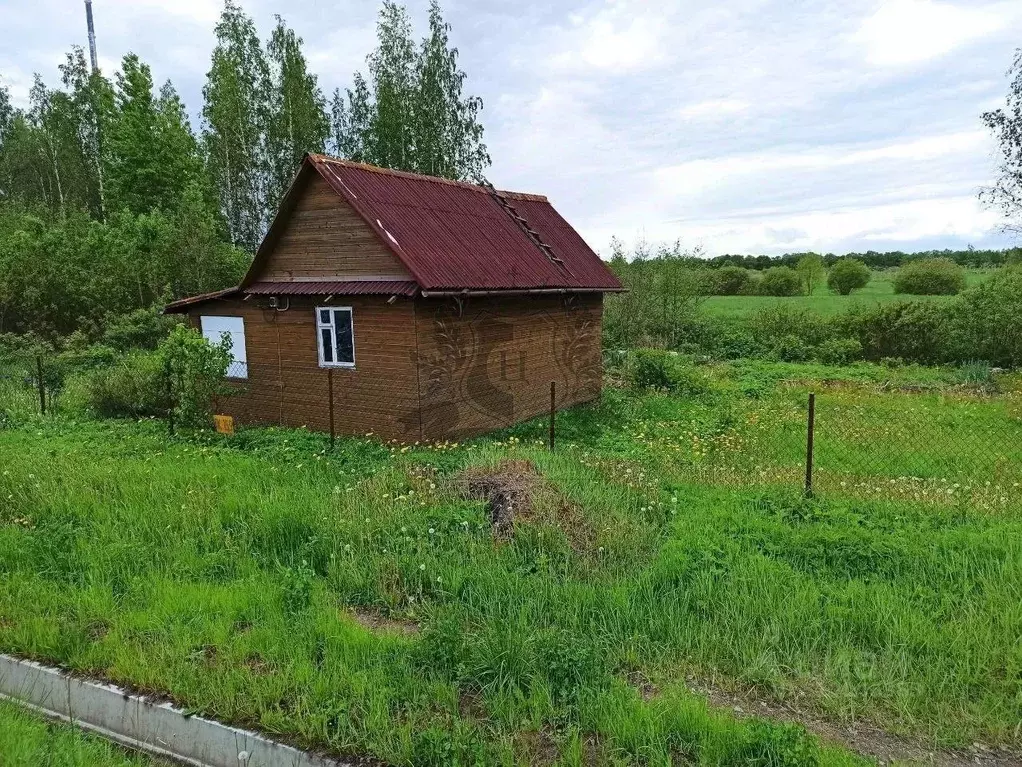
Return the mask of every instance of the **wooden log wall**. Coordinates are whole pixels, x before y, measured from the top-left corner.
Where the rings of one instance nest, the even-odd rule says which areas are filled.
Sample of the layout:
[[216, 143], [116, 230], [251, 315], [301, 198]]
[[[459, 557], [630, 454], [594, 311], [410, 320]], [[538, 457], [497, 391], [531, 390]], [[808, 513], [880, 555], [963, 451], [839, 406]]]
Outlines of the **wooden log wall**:
[[383, 243], [366, 222], [317, 174], [311, 174], [258, 278], [262, 281], [287, 281], [363, 279], [412, 279], [407, 269]]
[[[561, 296], [494, 299], [399, 299], [389, 305], [385, 297], [335, 297], [330, 306], [352, 306], [356, 368], [334, 368], [335, 429], [338, 434], [367, 435], [402, 441], [460, 439], [512, 425], [549, 411], [549, 382], [556, 381], [559, 409], [600, 398], [602, 370], [601, 339], [602, 300], [600, 296]], [[231, 383], [234, 393], [219, 403], [218, 412], [233, 415], [240, 425], [279, 425], [329, 431], [327, 370], [319, 366], [315, 309], [324, 299], [293, 297], [284, 312], [265, 307], [265, 299], [214, 301], [192, 310], [192, 324], [198, 328], [200, 314], [244, 317], [249, 378]]]

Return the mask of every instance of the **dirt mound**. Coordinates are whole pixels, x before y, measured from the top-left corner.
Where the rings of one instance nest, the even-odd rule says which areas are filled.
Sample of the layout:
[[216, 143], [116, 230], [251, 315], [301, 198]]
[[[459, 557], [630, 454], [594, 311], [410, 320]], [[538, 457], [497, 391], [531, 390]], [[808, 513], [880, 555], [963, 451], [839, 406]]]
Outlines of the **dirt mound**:
[[469, 500], [485, 500], [494, 537], [499, 540], [507, 540], [512, 536], [515, 517], [527, 519], [533, 515], [533, 495], [541, 484], [542, 479], [533, 463], [527, 460], [513, 460], [507, 459], [492, 467], [469, 467], [458, 478], [461, 494]]
[[567, 497], [550, 481], [546, 480], [531, 461], [522, 459], [506, 459], [493, 466], [477, 466], [466, 469], [456, 480], [461, 496], [469, 500], [485, 500], [494, 538], [504, 542], [513, 536], [515, 521], [544, 524], [559, 528], [565, 535], [572, 549], [579, 554], [591, 554], [595, 547], [596, 535], [581, 506]]

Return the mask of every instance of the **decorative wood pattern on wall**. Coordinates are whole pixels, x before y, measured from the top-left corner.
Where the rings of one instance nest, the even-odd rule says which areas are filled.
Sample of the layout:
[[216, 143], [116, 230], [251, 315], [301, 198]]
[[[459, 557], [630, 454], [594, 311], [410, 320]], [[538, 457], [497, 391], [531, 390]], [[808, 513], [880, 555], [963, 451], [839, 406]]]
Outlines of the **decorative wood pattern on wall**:
[[259, 277], [261, 281], [340, 280], [356, 278], [391, 279], [413, 279], [407, 269], [391, 251], [381, 243], [376, 234], [356, 212], [319, 175], [311, 175]]
[[[334, 368], [335, 429], [338, 434], [372, 435], [402, 441], [459, 439], [501, 428], [546, 412], [549, 407], [549, 382], [556, 381], [559, 409], [599, 398], [601, 389], [601, 295], [471, 299], [460, 302], [450, 299], [398, 299], [390, 305], [385, 297], [355, 297], [333, 300], [332, 305], [353, 306], [356, 368]], [[293, 297], [286, 312], [265, 308], [265, 299], [220, 300], [192, 310], [191, 321], [197, 326], [201, 314], [245, 317], [249, 378], [233, 385], [234, 393], [219, 404], [218, 411], [233, 416], [239, 424], [277, 424], [323, 431], [329, 430], [327, 370], [319, 367], [315, 318], [317, 299]]]
[[469, 299], [462, 302], [419, 300], [416, 305], [421, 418], [423, 439], [461, 438], [505, 427], [549, 411], [549, 382], [557, 383], [557, 407], [562, 408], [600, 398], [602, 371], [601, 333], [602, 295], [545, 296]]

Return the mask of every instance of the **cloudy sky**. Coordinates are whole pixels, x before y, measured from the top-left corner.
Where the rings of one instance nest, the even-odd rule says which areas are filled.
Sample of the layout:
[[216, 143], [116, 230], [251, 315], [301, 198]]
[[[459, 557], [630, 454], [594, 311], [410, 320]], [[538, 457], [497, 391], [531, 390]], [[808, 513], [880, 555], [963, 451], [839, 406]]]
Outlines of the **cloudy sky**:
[[[979, 114], [1002, 103], [1015, 47], [1022, 46], [1022, 1], [1008, 0], [609, 0], [442, 0], [472, 93], [483, 97], [486, 136], [494, 161], [490, 179], [503, 188], [545, 193], [596, 249], [603, 251], [614, 234], [628, 242], [674, 240], [710, 253], [914, 249], [1015, 244], [999, 232], [995, 215], [978, 204], [975, 193], [994, 177], [994, 145], [980, 122]], [[109, 75], [125, 52], [134, 51], [150, 63], [158, 80], [171, 78], [196, 116], [221, 0], [94, 0], [101, 65]], [[377, 0], [242, 0], [265, 37], [278, 12], [305, 38], [310, 59], [325, 91], [346, 85], [373, 45]], [[24, 101], [34, 70], [54, 84], [63, 51], [86, 40], [82, 0], [0, 0], [0, 76], [18, 101]], [[427, 0], [408, 0], [418, 31], [423, 28]]]

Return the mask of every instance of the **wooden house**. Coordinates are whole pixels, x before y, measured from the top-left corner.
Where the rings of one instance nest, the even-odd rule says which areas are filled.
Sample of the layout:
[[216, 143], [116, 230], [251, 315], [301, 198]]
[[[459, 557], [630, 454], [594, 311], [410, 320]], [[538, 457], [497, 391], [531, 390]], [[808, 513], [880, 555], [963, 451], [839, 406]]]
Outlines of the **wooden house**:
[[211, 340], [230, 333], [235, 361], [228, 372], [234, 392], [219, 408], [242, 424], [276, 424], [329, 430], [331, 387], [336, 433], [375, 436], [409, 442], [458, 439], [507, 426], [546, 412], [550, 403], [550, 381], [556, 382], [558, 408], [598, 399], [602, 387], [601, 323], [603, 293], [623, 290], [619, 281], [543, 196], [499, 191], [488, 187], [378, 168], [317, 155], [307, 155], [243, 281], [237, 287], [174, 301], [164, 311], [183, 314]]

